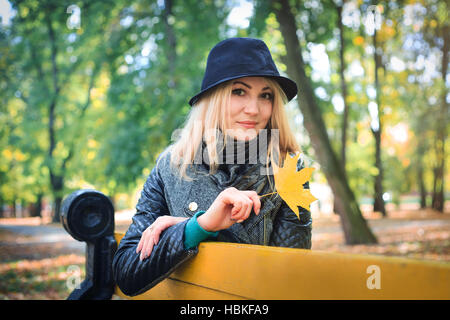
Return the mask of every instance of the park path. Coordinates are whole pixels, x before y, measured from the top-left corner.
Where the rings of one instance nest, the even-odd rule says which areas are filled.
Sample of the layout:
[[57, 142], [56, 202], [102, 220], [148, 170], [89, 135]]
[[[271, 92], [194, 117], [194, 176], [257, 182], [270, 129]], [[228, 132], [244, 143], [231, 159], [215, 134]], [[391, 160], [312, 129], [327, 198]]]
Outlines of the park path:
[[[1, 253], [7, 250], [9, 255], [14, 254], [14, 251], [19, 251], [27, 248], [27, 252], [31, 250], [30, 248], [39, 246], [43, 248], [51, 248], [52, 244], [57, 250], [59, 254], [61, 250], [67, 253], [84, 254], [86, 245], [85, 243], [74, 239], [68, 234], [61, 224], [41, 224], [41, 220], [38, 216], [33, 218], [23, 218], [19, 219], [7, 218], [0, 219], [0, 258], [3, 257]], [[126, 230], [131, 221], [132, 214], [130, 210], [126, 212], [116, 214], [116, 230], [121, 231]], [[17, 252], [19, 256], [21, 252]]]
[[56, 225], [29, 225], [21, 223], [14, 224], [10, 222], [5, 224], [0, 221], [0, 262], [4, 262], [25, 259], [33, 259], [51, 258], [60, 255], [74, 254], [79, 255], [84, 255], [86, 244], [74, 239], [66, 232], [62, 226]]
[[[84, 255], [86, 244], [76, 240], [71, 237], [60, 224], [40, 224], [39, 218], [26, 218], [24, 219], [0, 219], [0, 260], [5, 260], [4, 256], [8, 257], [7, 261], [16, 256], [19, 258], [32, 258], [33, 254], [37, 257], [37, 251], [41, 252], [48, 250], [48, 256], [62, 253], [67, 254], [73, 253], [77, 254]], [[426, 217], [419, 219], [371, 219], [367, 220], [372, 231], [378, 234], [385, 232], [399, 232], [402, 230], [426, 230], [436, 228], [443, 230], [450, 230], [450, 221], [448, 213], [441, 216]], [[327, 221], [328, 220], [317, 220], [313, 222], [313, 232], [312, 239], [316, 249], [322, 249], [321, 238], [330, 236], [333, 237], [342, 235], [342, 229], [338, 221], [332, 219]], [[131, 222], [132, 212], [128, 212], [121, 215], [116, 213], [116, 230], [121, 232], [126, 231], [129, 224]]]
[[17, 235], [17, 238], [9, 237], [8, 241], [0, 241], [0, 246], [8, 244], [27, 245], [51, 243], [65, 243], [69, 247], [75, 249], [84, 249], [84, 243], [74, 239], [65, 231], [63, 227], [52, 225], [15, 225], [7, 224], [9, 225], [0, 224], [0, 231], [4, 230]]
[[[16, 224], [11, 218], [5, 224], [0, 218], [0, 231], [5, 230], [18, 235], [18, 238], [13, 241], [6, 241], [21, 244], [44, 243], [64, 242], [68, 245], [74, 248], [84, 248], [83, 243], [72, 238], [61, 225], [54, 224], [42, 225], [24, 223], [18, 219]], [[445, 219], [425, 219], [415, 220], [393, 219], [386, 219], [368, 220], [369, 227], [375, 232], [401, 228], [407, 228], [448, 227], [450, 230], [450, 220], [446, 216]], [[323, 224], [315, 225], [313, 222], [313, 234], [336, 233], [341, 233], [342, 229], [340, 224], [336, 222], [331, 222], [324, 225]], [[116, 219], [116, 231], [125, 232], [131, 220], [131, 216], [127, 214], [127, 216], [121, 219]], [[0, 241], [0, 246], [5, 242], [0, 240]]]
[[[390, 229], [409, 228], [416, 228], [439, 227], [448, 227], [450, 230], [450, 219], [446, 219], [438, 220], [434, 219], [414, 220], [405, 220], [383, 219], [377, 220], [369, 220], [368, 223], [372, 231], [376, 232], [385, 231]], [[319, 234], [328, 233], [337, 233], [342, 232], [341, 224], [336, 224], [329, 226], [313, 226], [313, 233]]]

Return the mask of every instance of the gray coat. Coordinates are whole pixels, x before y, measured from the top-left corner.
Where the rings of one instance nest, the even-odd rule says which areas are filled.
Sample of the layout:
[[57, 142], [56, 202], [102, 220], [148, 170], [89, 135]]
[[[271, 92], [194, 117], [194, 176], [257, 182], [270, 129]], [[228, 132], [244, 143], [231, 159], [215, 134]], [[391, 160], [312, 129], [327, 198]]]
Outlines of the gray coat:
[[[200, 210], [206, 211], [222, 190], [232, 186], [240, 190], [254, 190], [260, 195], [272, 192], [269, 182], [270, 176], [260, 174], [260, 170], [265, 170], [261, 164], [221, 164], [215, 174], [210, 175], [208, 165], [204, 164], [195, 165], [188, 168], [187, 174], [195, 180], [191, 181], [180, 179], [170, 164], [170, 152], [164, 152], [146, 182], [137, 206], [137, 212], [130, 227], [120, 244], [113, 261], [113, 270], [116, 282], [124, 293], [134, 296], [149, 289], [165, 278], [182, 263], [197, 253], [198, 247], [188, 250], [184, 249], [184, 230], [187, 220], [166, 229], [161, 235], [149, 258], [141, 261], [135, 251], [142, 234], [149, 225], [160, 215], [168, 215], [184, 217], [191, 217]], [[311, 249], [311, 230], [312, 224], [310, 212], [299, 206], [300, 220], [278, 195], [278, 194], [261, 198], [261, 210], [258, 216], [252, 211], [248, 219], [241, 223], [237, 223], [225, 230], [220, 231], [216, 241]], [[298, 171], [304, 166], [300, 160], [297, 167]], [[308, 182], [303, 186], [308, 189]]]

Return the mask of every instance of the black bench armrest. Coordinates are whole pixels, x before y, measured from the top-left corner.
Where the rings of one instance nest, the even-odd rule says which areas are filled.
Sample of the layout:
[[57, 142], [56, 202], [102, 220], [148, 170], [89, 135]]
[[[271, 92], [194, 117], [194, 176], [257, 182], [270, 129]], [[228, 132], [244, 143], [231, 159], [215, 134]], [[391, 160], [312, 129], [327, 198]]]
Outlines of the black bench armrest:
[[78, 190], [69, 195], [64, 201], [62, 205], [61, 216], [61, 221], [66, 231], [76, 240], [86, 242], [86, 277], [79, 287], [73, 290], [67, 300], [72, 300], [111, 299], [114, 292], [115, 285], [112, 270], [112, 262], [114, 254], [117, 249], [117, 243], [114, 237], [114, 209], [110, 199], [100, 192], [95, 190]]

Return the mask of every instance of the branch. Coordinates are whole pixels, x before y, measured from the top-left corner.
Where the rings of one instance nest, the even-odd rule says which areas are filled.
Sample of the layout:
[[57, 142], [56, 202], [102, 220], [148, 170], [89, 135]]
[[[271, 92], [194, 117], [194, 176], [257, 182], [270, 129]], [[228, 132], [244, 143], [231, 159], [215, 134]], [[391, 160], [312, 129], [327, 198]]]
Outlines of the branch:
[[53, 86], [55, 94], [56, 95], [59, 93], [60, 89], [58, 81], [58, 69], [56, 60], [57, 54], [57, 49], [54, 30], [51, 21], [49, 14], [47, 12], [46, 19], [48, 30], [50, 40], [51, 52], [52, 74], [53, 82]]
[[45, 76], [42, 67], [42, 63], [41, 65], [40, 61], [37, 56], [37, 51], [34, 47], [30, 41], [27, 41], [29, 48], [32, 60], [38, 74], [38, 76], [41, 80], [42, 82], [45, 78]]
[[[55, 138], [54, 122], [55, 120], [55, 111], [57, 100], [60, 90], [58, 83], [58, 70], [56, 62], [57, 50], [55, 36], [53, 27], [51, 22], [49, 10], [46, 13], [46, 19], [51, 49], [52, 76], [53, 80], [53, 86], [54, 92], [52, 100], [49, 106], [49, 122], [48, 126], [50, 143], [48, 155], [51, 159], [53, 157], [53, 153], [56, 145]], [[52, 174], [52, 169], [50, 165], [49, 169]]]
[[[90, 79], [85, 102], [81, 109], [81, 112], [79, 117], [78, 122], [81, 123], [87, 110], [91, 103], [91, 93], [95, 83], [95, 79], [100, 70], [101, 63], [98, 63], [94, 69], [94, 70], [90, 78]], [[75, 139], [73, 139], [69, 148], [69, 151], [67, 157], [63, 160], [61, 168], [62, 168], [63, 173], [63, 175], [67, 164], [74, 154], [75, 144]]]
[[165, 8], [162, 14], [166, 32], [167, 36], [168, 46], [168, 60], [170, 79], [169, 86], [175, 87], [175, 72], [177, 56], [176, 55], [176, 40], [175, 33], [172, 26], [169, 22], [169, 17], [172, 16], [172, 0], [165, 0], [164, 3]]
[[60, 85], [60, 89], [64, 88], [67, 83], [68, 83], [71, 76], [82, 63], [84, 61], [82, 56], [77, 56], [77, 61], [71, 65], [71, 66], [65, 73], [65, 77], [61, 80]]
[[98, 63], [95, 67], [93, 72], [90, 78], [89, 84], [87, 92], [85, 104], [83, 106], [81, 110], [80, 121], [84, 116], [84, 114], [86, 110], [90, 105], [91, 101], [91, 93], [94, 86], [95, 80], [96, 77], [99, 72], [101, 63]]

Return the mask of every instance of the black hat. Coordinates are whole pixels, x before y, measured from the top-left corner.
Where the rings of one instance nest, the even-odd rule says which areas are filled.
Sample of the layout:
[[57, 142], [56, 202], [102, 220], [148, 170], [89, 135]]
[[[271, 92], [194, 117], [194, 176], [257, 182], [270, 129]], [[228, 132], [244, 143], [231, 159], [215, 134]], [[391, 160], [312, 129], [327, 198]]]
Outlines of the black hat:
[[200, 92], [189, 100], [189, 104], [192, 106], [199, 100], [200, 96], [208, 90], [226, 81], [243, 77], [256, 76], [269, 77], [277, 81], [289, 100], [295, 97], [297, 93], [297, 86], [295, 82], [285, 77], [280, 76], [266, 44], [262, 41], [258, 39], [248, 38], [231, 38], [220, 42], [210, 51], [207, 61], [207, 64]]

